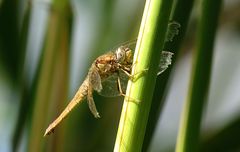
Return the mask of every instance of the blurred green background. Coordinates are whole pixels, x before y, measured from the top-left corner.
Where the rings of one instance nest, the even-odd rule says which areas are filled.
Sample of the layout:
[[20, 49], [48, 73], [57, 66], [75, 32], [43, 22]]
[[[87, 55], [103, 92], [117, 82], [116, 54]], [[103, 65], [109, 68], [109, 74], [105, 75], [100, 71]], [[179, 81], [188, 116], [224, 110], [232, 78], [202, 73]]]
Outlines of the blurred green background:
[[[0, 0], [0, 133], [0, 152], [17, 151], [103, 151], [112, 151], [114, 146], [123, 98], [106, 98], [95, 94], [94, 97], [101, 116], [99, 120], [95, 119], [90, 112], [86, 102], [79, 105], [60, 125], [53, 134], [43, 139], [43, 134], [49, 123], [53, 121], [64, 108], [68, 102], [73, 96], [84, 79], [93, 60], [98, 56], [114, 48], [124, 42], [137, 38], [145, 1], [137, 0], [106, 0], [98, 1], [90, 0], [86, 1], [82, 0], [62, 1], [52, 0]], [[201, 147], [203, 151], [214, 151], [215, 147], [225, 147], [224, 151], [240, 151], [240, 92], [240, 64], [239, 60], [240, 54], [240, 2], [236, 0], [225, 0], [219, 20], [219, 27], [217, 31], [209, 93], [201, 131], [202, 142]], [[185, 37], [173, 68], [166, 93], [166, 100], [148, 151], [157, 152], [173, 151], [176, 143], [179, 121], [183, 103], [186, 99], [192, 63], [192, 53], [195, 47], [195, 39], [197, 22], [199, 15], [200, 1], [196, 1], [188, 25]]]

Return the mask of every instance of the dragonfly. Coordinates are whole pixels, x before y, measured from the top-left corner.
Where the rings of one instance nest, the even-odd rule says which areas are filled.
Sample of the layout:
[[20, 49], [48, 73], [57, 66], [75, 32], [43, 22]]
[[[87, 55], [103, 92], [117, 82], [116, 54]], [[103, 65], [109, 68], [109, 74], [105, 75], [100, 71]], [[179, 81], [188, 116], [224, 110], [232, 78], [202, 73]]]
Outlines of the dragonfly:
[[[126, 88], [128, 80], [134, 78], [134, 75], [131, 75], [131, 71], [133, 64], [133, 51], [130, 47], [130, 43], [117, 47], [114, 51], [108, 52], [102, 55], [95, 59], [91, 66], [85, 79], [72, 99], [67, 106], [57, 118], [49, 125], [44, 134], [44, 136], [51, 134], [54, 130], [57, 125], [68, 115], [73, 108], [85, 99], [87, 99], [88, 106], [91, 112], [95, 118], [101, 118], [95, 104], [93, 97], [93, 92], [97, 91], [100, 95], [108, 97], [125, 96], [124, 92]], [[169, 51], [162, 51], [161, 56], [158, 73], [158, 75], [165, 71], [171, 63], [171, 59], [173, 55], [173, 53]], [[165, 42], [173, 41], [173, 37], [179, 33], [180, 24], [176, 22], [170, 22], [168, 25], [168, 30], [166, 35]], [[135, 39], [132, 43], [136, 43]]]

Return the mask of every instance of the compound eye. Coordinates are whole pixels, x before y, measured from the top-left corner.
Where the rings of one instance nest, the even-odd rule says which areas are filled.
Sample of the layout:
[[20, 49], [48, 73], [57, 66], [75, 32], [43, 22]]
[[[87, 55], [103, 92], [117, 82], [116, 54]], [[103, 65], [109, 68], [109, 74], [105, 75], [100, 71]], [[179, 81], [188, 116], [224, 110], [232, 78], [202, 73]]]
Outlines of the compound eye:
[[125, 52], [124, 48], [120, 47], [119, 47], [116, 52], [116, 58], [118, 62], [123, 62], [125, 59]]

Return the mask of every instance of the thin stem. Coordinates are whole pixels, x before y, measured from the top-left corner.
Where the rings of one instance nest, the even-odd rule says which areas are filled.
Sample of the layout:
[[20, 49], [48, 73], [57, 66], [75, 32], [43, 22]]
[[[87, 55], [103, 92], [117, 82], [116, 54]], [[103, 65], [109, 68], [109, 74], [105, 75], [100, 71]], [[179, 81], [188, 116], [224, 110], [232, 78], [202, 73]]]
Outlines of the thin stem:
[[[114, 151], [141, 151], [150, 108], [154, 89], [155, 85], [158, 67], [160, 59], [160, 55], [163, 47], [165, 35], [166, 35], [167, 26], [172, 6], [173, 1], [171, 0], [166, 1], [162, 0], [146, 0], [145, 8], [141, 25], [134, 57], [134, 65], [132, 72], [134, 76], [134, 74], [147, 69], [148, 71], [140, 77], [137, 81], [133, 82], [129, 82], [127, 90], [127, 94], [124, 103], [123, 107], [117, 136], [115, 144]], [[128, 97], [138, 100], [141, 103], [132, 102], [128, 101]]]
[[181, 120], [180, 129], [178, 136], [176, 151], [179, 152], [192, 152], [197, 151], [198, 148], [200, 126], [201, 124], [201, 119], [204, 107], [204, 105], [208, 92], [209, 83], [210, 79], [212, 58], [213, 54], [214, 40], [217, 27], [218, 18], [221, 6], [221, 1], [215, 1], [203, 0], [202, 7], [202, 11], [201, 9], [202, 15], [200, 21], [198, 32], [198, 37], [197, 46], [195, 54], [194, 62], [189, 90], [188, 97], [184, 107], [184, 109]]
[[162, 109], [163, 106], [165, 102], [165, 96], [164, 96], [166, 91], [168, 79], [170, 75], [171, 71], [172, 68], [178, 55], [179, 49], [180, 46], [184, 36], [185, 36], [185, 33], [189, 19], [193, 6], [194, 0], [177, 0], [174, 8], [172, 12], [171, 11], [172, 16], [169, 20], [177, 22], [181, 25], [178, 35], [174, 37], [173, 41], [171, 42], [166, 42], [164, 45], [164, 49], [162, 50], [169, 51], [170, 51], [174, 53], [172, 64], [166, 71], [157, 78], [153, 96], [153, 101], [151, 107], [150, 114], [146, 130], [146, 132], [143, 145], [143, 151], [147, 151], [148, 148], [151, 142], [152, 137], [155, 130], [156, 125], [159, 119]]

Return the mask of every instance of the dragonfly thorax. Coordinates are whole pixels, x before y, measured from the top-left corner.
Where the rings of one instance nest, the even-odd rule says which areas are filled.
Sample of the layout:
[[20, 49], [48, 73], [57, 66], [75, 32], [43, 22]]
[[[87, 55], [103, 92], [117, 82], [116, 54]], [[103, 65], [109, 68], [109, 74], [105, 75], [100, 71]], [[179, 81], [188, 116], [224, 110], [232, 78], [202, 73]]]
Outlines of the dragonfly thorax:
[[110, 64], [104, 64], [98, 63], [97, 66], [100, 71], [98, 72], [107, 72], [111, 70], [112, 69], [112, 65]]

